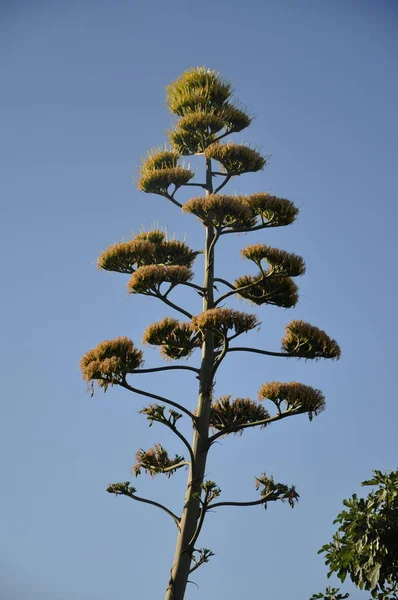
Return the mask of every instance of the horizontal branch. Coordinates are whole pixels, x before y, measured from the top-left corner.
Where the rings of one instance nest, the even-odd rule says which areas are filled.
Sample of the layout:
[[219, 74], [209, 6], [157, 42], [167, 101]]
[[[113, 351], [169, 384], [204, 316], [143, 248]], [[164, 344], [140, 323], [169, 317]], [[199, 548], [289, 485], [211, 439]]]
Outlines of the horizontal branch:
[[116, 495], [123, 495], [131, 498], [139, 502], [145, 503], [159, 508], [165, 512], [171, 517], [179, 528], [180, 518], [176, 515], [164, 505], [155, 501], [151, 500], [141, 497], [135, 495], [134, 493], [130, 492], [129, 493], [121, 491], [115, 491], [111, 493], [113, 493]]
[[261, 354], [269, 356], [279, 357], [294, 358], [303, 358], [310, 359], [314, 357], [305, 353], [301, 354], [293, 353], [275, 352], [257, 349], [253, 348], [241, 347], [228, 348], [228, 352], [239, 351], [249, 352]]
[[198, 183], [192, 182], [194, 183], [186, 183], [181, 185], [184, 186], [194, 186], [201, 187], [205, 189], [207, 189], [206, 184]]
[[273, 226], [269, 220], [267, 223], [263, 223], [257, 226], [256, 226], [249, 228], [242, 228], [230, 229], [221, 231], [220, 235], [222, 235], [232, 233], [247, 233], [260, 230], [268, 227], [272, 227]]
[[245, 507], [258, 505], [262, 504], [268, 500], [265, 498], [261, 498], [260, 500], [243, 502], [220, 502], [213, 504], [209, 505], [207, 510], [210, 510], [218, 507], [225, 506], [236, 506]]
[[133, 387], [128, 384], [126, 380], [123, 380], [119, 382], [118, 381], [118, 385], [134, 393], [160, 401], [170, 405], [176, 408], [191, 418], [195, 424], [198, 418], [194, 415], [187, 409], [183, 406], [171, 400], [159, 395], [155, 394], [139, 389]]
[[208, 439], [210, 445], [214, 443], [218, 438], [224, 435], [245, 429], [258, 426], [265, 426], [272, 423], [283, 419], [289, 416], [296, 414], [293, 410], [290, 409], [283, 412], [268, 418], [252, 422], [234, 426], [226, 427], [220, 430]]
[[253, 287], [264, 280], [264, 276], [262, 274], [261, 278], [255, 280], [248, 284], [244, 286], [238, 287], [232, 286], [231, 291], [226, 293], [216, 300], [215, 305], [216, 306], [226, 299], [232, 295], [237, 294], [250, 288]]
[[235, 290], [235, 288], [231, 283], [224, 279], [220, 278], [214, 278], [213, 282], [218, 282], [222, 283], [227, 286], [231, 289]]
[[154, 367], [155, 368], [138, 369], [132, 372], [131, 374], [141, 374], [157, 372], [163, 371], [174, 370], [186, 370], [194, 372], [199, 375], [200, 371], [200, 370], [196, 368], [188, 366], [180, 365], [168, 365], [170, 366]]
[[208, 505], [207, 510], [211, 510], [218, 507], [225, 506], [233, 506], [244, 507], [260, 505], [266, 503], [270, 501], [275, 501], [279, 499], [273, 490], [266, 495], [261, 497], [259, 500], [243, 502], [235, 502], [231, 501], [223, 502], [219, 502], [212, 504]]
[[156, 470], [156, 473], [168, 473], [168, 472], [182, 468], [184, 466], [190, 466], [192, 462], [188, 461], [185, 461], [185, 460], [175, 464], [174, 464], [159, 471], [157, 467], [154, 466], [149, 468], [153, 470]]

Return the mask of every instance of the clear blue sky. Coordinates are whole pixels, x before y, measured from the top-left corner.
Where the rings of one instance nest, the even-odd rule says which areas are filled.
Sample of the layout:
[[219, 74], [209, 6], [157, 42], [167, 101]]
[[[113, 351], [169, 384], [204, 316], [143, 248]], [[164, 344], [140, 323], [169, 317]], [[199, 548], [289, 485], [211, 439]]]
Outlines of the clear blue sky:
[[[264, 172], [242, 177], [227, 188], [231, 193], [269, 190], [300, 205], [300, 219], [292, 227], [228, 239], [221, 244], [216, 262], [219, 276], [234, 277], [246, 272], [238, 250], [249, 243], [264, 242], [305, 256], [308, 273], [300, 280], [301, 300], [294, 310], [260, 308], [262, 330], [251, 338], [255, 346], [278, 350], [285, 323], [299, 317], [327, 330], [342, 346], [341, 362], [302, 362], [233, 354], [217, 377], [217, 393], [256, 397], [258, 387], [269, 380], [300, 381], [324, 390], [328, 409], [310, 424], [304, 415], [216, 445], [207, 470], [230, 501], [256, 498], [253, 477], [265, 470], [280, 481], [296, 484], [302, 499], [294, 511], [285, 505], [246, 509], [223, 508], [208, 517], [200, 542], [217, 554], [194, 578], [200, 588], [190, 585], [187, 600], [261, 598], [306, 600], [327, 585], [326, 568], [316, 550], [330, 538], [341, 500], [355, 491], [372, 470], [397, 468], [396, 318], [397, 139], [398, 5], [393, 1], [238, 1], [189, 3], [178, 1], [3, 1], [0, 8], [1, 104], [1, 247], [2, 265], [1, 324], [1, 558], [0, 597], [6, 600], [150, 600], [163, 597], [177, 537], [173, 524], [161, 511], [104, 493], [106, 483], [129, 479], [136, 450], [162, 441], [173, 453], [182, 450], [159, 425], [149, 429], [138, 411], [146, 402], [120, 389], [88, 396], [77, 365], [81, 355], [101, 340], [127, 334], [138, 344], [146, 325], [171, 313], [151, 299], [127, 296], [125, 276], [96, 272], [96, 256], [110, 244], [156, 222], [195, 247], [202, 246], [202, 226], [159, 197], [138, 193], [131, 180], [146, 149], [164, 143], [170, 122], [163, 88], [186, 68], [201, 64], [218, 70], [235, 85], [236, 96], [258, 116], [250, 129], [234, 137], [254, 144], [272, 157]], [[140, 379], [141, 386], [194, 406], [197, 394], [192, 375], [166, 373]], [[180, 510], [187, 473], [180, 472], [170, 480], [138, 479], [138, 492]], [[146, 351], [147, 367], [161, 363], [156, 351]], [[201, 310], [196, 296], [183, 295], [193, 312]], [[233, 300], [230, 305], [251, 312], [249, 306]], [[354, 589], [352, 600], [368, 597]]]

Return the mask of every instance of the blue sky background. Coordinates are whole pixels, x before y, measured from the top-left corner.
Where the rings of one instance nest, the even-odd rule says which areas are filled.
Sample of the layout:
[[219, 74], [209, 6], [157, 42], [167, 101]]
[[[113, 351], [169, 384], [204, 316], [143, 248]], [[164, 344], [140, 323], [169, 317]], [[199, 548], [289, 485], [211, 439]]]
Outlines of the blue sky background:
[[[128, 334], [138, 345], [146, 325], [173, 313], [153, 299], [127, 296], [125, 276], [96, 272], [95, 258], [109, 245], [156, 223], [200, 249], [204, 233], [199, 223], [159, 197], [138, 193], [131, 181], [146, 149], [164, 143], [171, 119], [165, 106], [165, 86], [189, 66], [204, 65], [218, 70], [235, 85], [236, 96], [258, 116], [251, 128], [233, 139], [248, 142], [272, 157], [264, 172], [233, 180], [226, 191], [244, 193], [267, 190], [294, 201], [301, 209], [299, 220], [291, 227], [223, 239], [217, 254], [218, 276], [235, 277], [248, 271], [238, 252], [249, 243], [265, 242], [305, 256], [308, 273], [300, 280], [301, 300], [294, 310], [267, 308], [257, 310], [263, 324], [260, 333], [250, 334], [245, 343], [278, 350], [285, 323], [298, 317], [327, 330], [342, 345], [342, 361], [314, 363], [232, 354], [217, 376], [217, 393], [254, 397], [265, 380], [299, 381], [324, 390], [328, 410], [311, 423], [303, 415], [216, 445], [207, 470], [230, 501], [256, 499], [253, 477], [266, 470], [282, 482], [296, 484], [302, 499], [296, 509], [271, 504], [268, 510], [223, 508], [208, 517], [200, 542], [217, 555], [193, 577], [200, 589], [190, 585], [186, 598], [265, 598], [306, 600], [327, 585], [325, 565], [316, 550], [331, 537], [342, 499], [357, 490], [373, 469], [397, 468], [396, 319], [397, 126], [398, 8], [395, 1], [238, 1], [201, 3], [124, 1], [2, 2], [0, 7], [1, 113], [1, 254], [2, 258], [1, 331], [1, 505], [0, 596], [6, 600], [114, 600], [163, 598], [177, 536], [174, 525], [161, 511], [104, 493], [106, 483], [129, 479], [136, 449], [161, 441], [173, 453], [182, 449], [159, 425], [148, 429], [139, 411], [145, 401], [118, 388], [88, 396], [77, 365], [82, 354], [102, 340]], [[140, 377], [139, 385], [195, 407], [197, 381], [188, 371], [177, 378], [171, 373]], [[187, 474], [181, 470], [170, 480], [141, 478], [135, 483], [140, 493], [180, 511]], [[200, 312], [199, 298], [184, 291], [180, 298], [194, 312]], [[157, 351], [146, 350], [146, 366], [161, 364]], [[234, 300], [229, 305], [251, 312], [251, 307]], [[352, 600], [367, 598], [367, 593], [352, 590]], [[203, 264], [197, 260], [198, 282]]]

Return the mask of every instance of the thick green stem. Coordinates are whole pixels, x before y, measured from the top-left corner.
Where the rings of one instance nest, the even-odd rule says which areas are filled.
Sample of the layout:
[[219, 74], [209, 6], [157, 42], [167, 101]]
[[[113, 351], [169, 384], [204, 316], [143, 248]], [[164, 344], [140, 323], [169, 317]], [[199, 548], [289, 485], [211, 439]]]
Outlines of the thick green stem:
[[[192, 447], [195, 471], [194, 475], [191, 467], [189, 474], [183, 509], [169, 584], [166, 593], [165, 600], [183, 600], [191, 567], [195, 536], [201, 515], [201, 506], [202, 484], [204, 479], [209, 445], [209, 424], [213, 385], [214, 349], [214, 336], [213, 332], [208, 332], [205, 337], [202, 348], [202, 358], [199, 376], [199, 393]], [[206, 242], [204, 256], [205, 260], [203, 311], [214, 308], [214, 246], [217, 238], [217, 234], [213, 227], [208, 225], [206, 229]], [[213, 193], [211, 167], [211, 160], [206, 160], [206, 194]]]

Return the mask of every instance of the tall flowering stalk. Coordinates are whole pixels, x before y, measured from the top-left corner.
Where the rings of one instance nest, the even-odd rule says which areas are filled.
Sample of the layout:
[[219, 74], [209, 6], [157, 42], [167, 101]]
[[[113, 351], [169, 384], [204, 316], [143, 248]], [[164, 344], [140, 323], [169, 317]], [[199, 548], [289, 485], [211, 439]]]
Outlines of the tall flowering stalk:
[[[296, 382], [267, 382], [260, 387], [258, 402], [248, 398], [214, 397], [215, 374], [231, 352], [252, 352], [270, 356], [315, 359], [324, 358], [339, 359], [340, 347], [323, 330], [302, 321], [293, 321], [287, 325], [280, 352], [235, 345], [235, 339], [259, 326], [258, 316], [223, 307], [230, 296], [239, 296], [258, 306], [265, 304], [291, 308], [298, 302], [298, 289], [294, 279], [306, 272], [302, 257], [262, 244], [250, 245], [242, 251], [242, 256], [253, 263], [259, 271], [254, 275], [243, 275], [233, 282], [215, 276], [215, 248], [222, 236], [291, 225], [299, 212], [291, 201], [264, 192], [243, 196], [220, 193], [233, 177], [262, 170], [267, 159], [248, 146], [224, 141], [227, 136], [247, 128], [252, 120], [247, 111], [233, 102], [231, 84], [212, 71], [201, 67], [188, 70], [167, 88], [167, 102], [171, 112], [179, 118], [170, 134], [170, 149], [159, 148], [149, 152], [142, 162], [138, 187], [142, 192], [160, 194], [185, 213], [193, 214], [202, 222], [205, 232], [204, 248], [200, 251], [193, 250], [186, 243], [170, 239], [160, 230], [141, 233], [129, 241], [113, 245], [98, 258], [98, 268], [129, 274], [128, 292], [157, 298], [184, 317], [183, 321], [168, 317], [149, 326], [143, 336], [144, 344], [160, 347], [161, 356], [177, 362], [201, 348], [201, 360], [195, 368], [181, 363], [144, 369], [142, 352], [126, 337], [102, 342], [81, 359], [82, 374], [92, 390], [95, 382], [106, 391], [109, 386], [118, 385], [153, 402], [141, 411], [149, 421], [162, 423], [178, 437], [188, 456], [170, 456], [160, 443], [148, 450], [138, 449], [133, 473], [164, 474], [168, 477], [183, 467], [190, 467], [182, 510], [177, 515], [161, 503], [137, 496], [135, 488], [128, 482], [109, 485], [106, 491], [159, 507], [173, 519], [177, 527], [177, 542], [165, 599], [183, 600], [189, 575], [214, 556], [210, 549], [198, 547], [197, 543], [208, 511], [225, 506], [265, 506], [272, 501], [287, 501], [292, 507], [299, 498], [295, 487], [275, 482], [272, 477], [262, 474], [254, 479], [260, 497], [246, 502], [224, 501], [215, 482], [205, 480], [206, 465], [209, 452], [218, 438], [254, 427], [265, 427], [288, 417], [305, 413], [311, 418], [323, 410], [326, 401], [321, 391]], [[129, 376], [139, 373], [154, 373], [167, 370], [189, 370], [198, 378], [198, 401], [194, 412], [176, 401], [134, 387]], [[172, 293], [179, 286], [189, 287], [202, 298], [201, 311], [194, 316], [176, 303]], [[195, 175], [180, 157], [193, 155], [203, 157], [205, 172], [202, 182], [192, 181]], [[193, 281], [193, 263], [200, 252], [204, 254], [204, 277], [202, 285]], [[194, 186], [203, 193], [182, 204], [177, 198], [180, 187]], [[193, 439], [189, 442], [178, 427], [181, 418], [189, 419], [193, 427]], [[271, 412], [263, 406], [265, 401], [275, 408]], [[222, 285], [225, 293], [217, 292]]]

